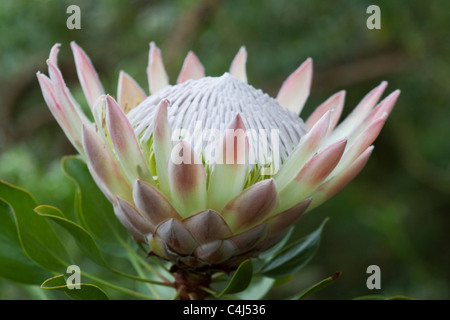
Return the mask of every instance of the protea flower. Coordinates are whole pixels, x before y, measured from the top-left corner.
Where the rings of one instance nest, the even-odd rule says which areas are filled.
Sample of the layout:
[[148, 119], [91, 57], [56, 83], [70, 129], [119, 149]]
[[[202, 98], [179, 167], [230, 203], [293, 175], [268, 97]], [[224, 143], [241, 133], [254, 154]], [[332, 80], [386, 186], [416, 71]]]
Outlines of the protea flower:
[[373, 150], [372, 144], [381, 130], [399, 95], [398, 89], [377, 104], [387, 85], [384, 81], [364, 97], [343, 122], [337, 125], [344, 104], [345, 90], [336, 93], [318, 107], [304, 122], [299, 115], [309, 95], [313, 70], [312, 60], [308, 59], [286, 79], [275, 99], [248, 84], [245, 67], [247, 55], [245, 48], [241, 48], [232, 62], [229, 72], [220, 77], [205, 77], [204, 68], [194, 53], [188, 53], [176, 83], [170, 86], [159, 49], [151, 42], [147, 72], [150, 96], [125, 72], [120, 73], [116, 100], [105, 93], [90, 59], [78, 45], [72, 42], [78, 77], [96, 123], [91, 123], [70, 93], [57, 66], [58, 44], [53, 47], [48, 60], [49, 78], [41, 73], [37, 74], [46, 103], [69, 139], [86, 161], [93, 178], [114, 207], [116, 216], [136, 240], [148, 244], [152, 253], [173, 263], [178, 270], [230, 270], [247, 258], [255, 256], [280, 241], [305, 212], [321, 204], [341, 189], [357, 175], [365, 165]]

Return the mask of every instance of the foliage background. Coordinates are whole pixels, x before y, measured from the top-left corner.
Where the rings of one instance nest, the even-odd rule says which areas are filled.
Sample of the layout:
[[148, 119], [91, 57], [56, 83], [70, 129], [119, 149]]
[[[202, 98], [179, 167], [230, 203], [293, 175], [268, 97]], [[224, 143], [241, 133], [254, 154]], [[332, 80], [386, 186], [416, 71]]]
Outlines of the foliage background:
[[[149, 41], [155, 41], [162, 51], [167, 71], [174, 82], [188, 50], [193, 50], [203, 62], [208, 75], [217, 76], [228, 70], [229, 64], [241, 45], [245, 45], [248, 52], [247, 70], [250, 83], [274, 96], [285, 78], [308, 57], [313, 57], [315, 72], [311, 94], [302, 115], [307, 115], [330, 95], [342, 89], [348, 90], [344, 113], [348, 113], [368, 91], [385, 79], [389, 82], [387, 94], [398, 88], [403, 92], [378, 141], [370, 161], [359, 177], [335, 197], [303, 218], [300, 224], [306, 234], [315, 229], [326, 216], [331, 218], [326, 227], [319, 252], [312, 262], [296, 276], [274, 288], [268, 298], [283, 298], [340, 270], [344, 274], [337, 282], [313, 297], [317, 299], [349, 299], [367, 294], [405, 295], [421, 299], [450, 299], [449, 249], [450, 195], [450, 60], [450, 1], [314, 1], [262, 0], [258, 1], [180, 0], [171, 1], [117, 0], [94, 1], [18, 0], [1, 0], [0, 8], [0, 179], [30, 190], [40, 203], [53, 205], [66, 212], [73, 210], [74, 184], [61, 172], [60, 157], [75, 152], [45, 105], [35, 75], [38, 70], [46, 73], [45, 61], [52, 45], [59, 41], [62, 45], [59, 62], [68, 85], [78, 101], [85, 103], [76, 75], [69, 42], [75, 40], [91, 57], [107, 92], [115, 93], [119, 70], [125, 70], [147, 89], [146, 68]], [[36, 297], [36, 291], [0, 279], [0, 299], [30, 299]], [[382, 290], [368, 290], [366, 268], [373, 264], [381, 266]], [[68, 30], [66, 7], [76, 3], [81, 9], [81, 30]], [[367, 30], [367, 6], [377, 4], [381, 9], [381, 30]]]

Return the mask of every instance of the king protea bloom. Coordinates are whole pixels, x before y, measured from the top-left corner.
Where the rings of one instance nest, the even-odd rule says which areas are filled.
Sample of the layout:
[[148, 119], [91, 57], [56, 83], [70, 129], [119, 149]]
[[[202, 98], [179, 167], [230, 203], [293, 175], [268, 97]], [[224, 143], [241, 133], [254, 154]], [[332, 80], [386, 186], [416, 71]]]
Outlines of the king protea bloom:
[[126, 72], [120, 72], [116, 97], [106, 95], [90, 59], [78, 45], [71, 42], [77, 73], [95, 122], [91, 122], [70, 93], [57, 66], [58, 44], [52, 47], [48, 61], [49, 77], [38, 72], [37, 76], [47, 105], [71, 142], [85, 160], [93, 178], [113, 206], [116, 216], [137, 241], [148, 244], [152, 253], [171, 262], [179, 268], [200, 269], [231, 269], [248, 257], [253, 257], [280, 241], [305, 212], [323, 203], [353, 179], [365, 165], [373, 150], [372, 144], [380, 132], [399, 95], [398, 89], [378, 103], [387, 85], [384, 81], [365, 96], [350, 114], [338, 125], [344, 103], [345, 91], [338, 92], [324, 102], [304, 121], [299, 116], [309, 95], [313, 71], [312, 59], [307, 59], [283, 83], [275, 99], [248, 84], [245, 67], [248, 54], [243, 46], [236, 55], [228, 72], [219, 77], [205, 77], [204, 68], [195, 54], [189, 51], [175, 85], [170, 85], [159, 48], [151, 42], [147, 72], [150, 96]]

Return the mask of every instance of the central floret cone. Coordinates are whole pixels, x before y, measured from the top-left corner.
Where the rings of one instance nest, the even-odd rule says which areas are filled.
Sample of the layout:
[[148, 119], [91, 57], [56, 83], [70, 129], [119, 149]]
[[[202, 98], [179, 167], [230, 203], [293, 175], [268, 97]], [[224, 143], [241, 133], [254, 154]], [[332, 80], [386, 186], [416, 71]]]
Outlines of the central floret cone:
[[241, 117], [247, 133], [251, 164], [270, 165], [271, 157], [275, 155], [278, 162], [283, 162], [306, 132], [305, 126], [302, 119], [295, 113], [280, 106], [277, 100], [228, 73], [218, 77], [204, 77], [197, 80], [190, 79], [178, 85], [168, 86], [149, 97], [129, 113], [127, 116], [142, 144], [149, 140], [153, 132], [153, 126], [158, 104], [164, 99], [170, 101], [167, 118], [172, 130], [173, 140], [182, 139], [190, 143], [196, 153], [202, 154], [206, 163], [210, 163], [214, 160], [210, 158], [212, 152], [214, 156], [214, 149], [206, 149], [212, 145], [213, 140], [223, 136], [225, 131], [238, 113]]

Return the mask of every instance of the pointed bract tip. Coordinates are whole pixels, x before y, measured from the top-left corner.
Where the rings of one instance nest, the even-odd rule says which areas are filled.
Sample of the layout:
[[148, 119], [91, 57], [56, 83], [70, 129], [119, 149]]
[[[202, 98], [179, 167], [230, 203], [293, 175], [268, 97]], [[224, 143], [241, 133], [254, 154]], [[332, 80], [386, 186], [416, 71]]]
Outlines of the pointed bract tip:
[[373, 97], [374, 96], [378, 96], [378, 98], [379, 98], [386, 88], [388, 84], [386, 81], [382, 81], [382, 82], [368, 93], [366, 95], [361, 101], [360, 103], [365, 100]]
[[202, 64], [198, 58], [193, 52], [194, 51], [189, 51], [183, 63], [183, 65], [179, 75], [177, 81], [178, 84], [182, 83], [190, 79], [195, 79], [193, 80], [199, 79], [205, 76], [205, 72], [204, 68]]
[[346, 90], [341, 90], [339, 91], [338, 91], [335, 95], [337, 99], [345, 99], [346, 95]]
[[241, 113], [236, 113], [234, 117], [231, 121], [228, 126], [229, 129], [241, 129], [245, 131], [246, 131], [246, 127], [245, 126], [242, 118], [240, 114]]
[[106, 102], [107, 98], [107, 94], [103, 94], [101, 95], [97, 98], [95, 103], [93, 104], [95, 105], [100, 102], [104, 102], [102, 101]]
[[155, 42], [151, 41], [149, 47], [150, 45], [150, 53], [149, 57], [150, 59], [154, 59], [155, 57], [155, 55], [161, 55], [161, 51], [159, 47], [157, 46]]
[[235, 64], [238, 58], [239, 59], [243, 59], [244, 64], [245, 63], [247, 59], [247, 51], [245, 46], [241, 46], [238, 51], [233, 61]]
[[161, 118], [162, 114], [161, 114], [163, 111], [164, 115], [165, 121], [167, 121], [167, 110], [170, 104], [169, 100], [167, 99], [162, 99], [159, 104], [156, 111], [156, 115], [154, 119], [155, 126], [163, 125], [160, 123], [162, 120]]
[[37, 71], [36, 74], [37, 78], [39, 79], [43, 77], [45, 77], [45, 76], [41, 71]]
[[170, 101], [166, 98], [164, 98], [161, 102], [161, 104], [165, 105], [167, 107], [171, 106], [170, 105]]
[[82, 48], [74, 41], [71, 41], [70, 44], [71, 48], [75, 55], [80, 55], [78, 54], [86, 55], [86, 54]]
[[344, 139], [339, 140], [335, 143], [333, 144], [337, 147], [345, 146], [348, 142], [348, 139], [346, 138], [342, 138]]
[[310, 132], [314, 132], [312, 133], [321, 135], [325, 133], [329, 126], [331, 118], [332, 112], [333, 114], [332, 110], [327, 110], [312, 127], [309, 131]]
[[397, 89], [394, 91], [385, 98], [385, 101], [392, 100], [397, 100], [397, 99], [401, 93], [401, 90], [399, 89]]
[[272, 191], [272, 190], [276, 192], [277, 189], [275, 180], [273, 178], [269, 178], [269, 179], [262, 180], [260, 183], [259, 188], [262, 188], [266, 190], [270, 190], [271, 193]]
[[283, 83], [277, 95], [276, 99], [280, 105], [297, 114], [300, 114], [307, 99], [309, 95], [313, 76], [313, 72], [312, 59], [308, 58], [292, 73], [288, 77]]
[[[167, 120], [167, 113], [170, 103], [168, 99], [162, 99], [157, 108], [155, 117], [154, 118], [154, 132], [156, 141], [153, 142], [157, 144], [160, 143], [159, 139], [163, 139], [164, 136], [170, 135], [170, 126]], [[163, 140], [166, 144], [168, 142], [164, 140]], [[157, 161], [159, 160], [161, 159], [157, 159]]]
[[247, 78], [246, 70], [247, 52], [244, 46], [241, 46], [241, 47], [238, 52], [235, 56], [232, 62], [229, 70], [230, 74], [234, 76], [240, 80], [246, 83], [247, 83], [248, 79]]
[[266, 179], [268, 184], [274, 187], [276, 186], [276, 183], [274, 179], [272, 178], [268, 178], [270, 179]]
[[381, 83], [370, 92], [369, 91], [369, 96], [372, 92], [372, 94], [377, 94], [379, 92], [383, 92], [386, 88], [388, 86], [388, 82], [386, 81], [382, 81]]
[[142, 180], [138, 179], [136, 179], [133, 184], [133, 190], [134, 190], [142, 186], [143, 182]]
[[113, 97], [109, 94], [106, 94], [106, 101], [111, 104], [117, 105], [117, 103]]
[[[313, 59], [309, 57], [303, 62], [301, 64], [294, 73], [296, 73], [302, 71], [304, 72], [305, 69], [311, 69], [312, 72], [313, 64]], [[311, 75], [312, 77], [312, 73], [311, 71]]]
[[59, 51], [59, 49], [61, 45], [60, 43], [55, 43], [52, 47], [50, 51], [49, 58], [51, 60], [56, 64], [57, 64], [57, 58]]

